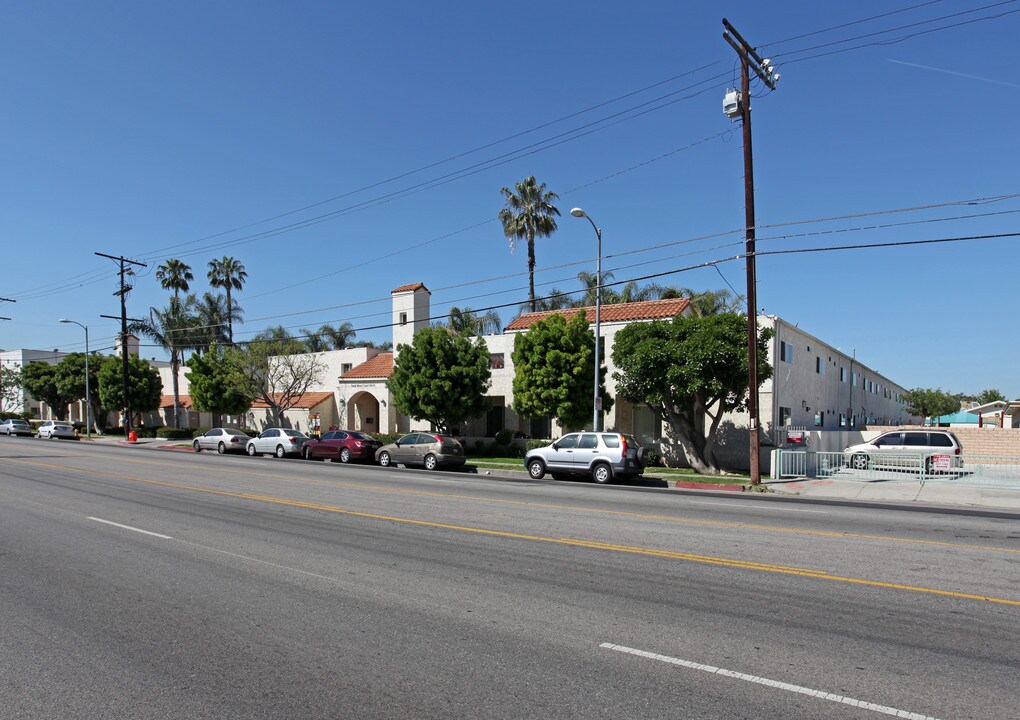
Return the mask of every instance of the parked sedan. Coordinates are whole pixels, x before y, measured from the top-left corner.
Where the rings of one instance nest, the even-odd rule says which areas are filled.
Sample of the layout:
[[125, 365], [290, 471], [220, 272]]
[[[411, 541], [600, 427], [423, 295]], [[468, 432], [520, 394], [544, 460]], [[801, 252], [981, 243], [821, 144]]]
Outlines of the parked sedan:
[[205, 450], [215, 450], [221, 454], [228, 452], [245, 452], [246, 444], [252, 438], [239, 430], [231, 428], [214, 428], [193, 440], [193, 447], [196, 453]]
[[354, 461], [374, 461], [376, 452], [383, 444], [365, 433], [357, 431], [338, 430], [326, 432], [319, 439], [308, 439], [305, 443], [301, 453], [305, 459], [336, 459], [343, 463], [348, 463]]
[[39, 428], [37, 433], [38, 437], [50, 439], [56, 438], [71, 439], [77, 439], [73, 425], [69, 422], [48, 420], [43, 423]]
[[463, 445], [453, 437], [428, 433], [412, 433], [393, 443], [383, 446], [376, 451], [376, 461], [384, 467], [400, 463], [406, 466], [419, 465], [428, 470], [435, 470], [438, 466], [462, 467], [466, 460]]
[[309, 440], [308, 436], [296, 430], [283, 428], [268, 428], [246, 444], [246, 450], [249, 456], [253, 456], [271, 453], [280, 458], [290, 455], [300, 456], [303, 443]]
[[0, 434], [4, 434], [8, 436], [14, 435], [23, 436], [32, 436], [34, 432], [31, 427], [26, 421], [19, 419], [9, 419], [0, 423]]

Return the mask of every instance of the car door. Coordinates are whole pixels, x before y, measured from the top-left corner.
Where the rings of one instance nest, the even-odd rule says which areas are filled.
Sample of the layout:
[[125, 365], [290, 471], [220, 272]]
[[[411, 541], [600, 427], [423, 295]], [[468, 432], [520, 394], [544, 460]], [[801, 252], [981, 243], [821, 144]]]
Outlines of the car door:
[[267, 429], [252, 441], [258, 453], [270, 453], [275, 451], [275, 444], [281, 432], [277, 429]]
[[546, 463], [551, 472], [555, 470], [564, 471], [571, 471], [574, 469], [573, 464], [574, 453], [580, 436], [577, 434], [569, 434], [562, 437], [551, 445], [549, 451], [546, 457]]
[[416, 461], [416, 448], [419, 438], [419, 434], [410, 434], [397, 441], [397, 446], [394, 450], [394, 461], [403, 464], [409, 463], [414, 464]]
[[586, 471], [590, 468], [598, 454], [599, 450], [598, 443], [598, 436], [592, 433], [585, 433], [580, 436], [577, 446], [573, 455], [573, 463], [575, 471]]
[[929, 439], [929, 433], [920, 431], [918, 432], [905, 432], [901, 466], [914, 468], [923, 466], [925, 458], [932, 454]]
[[200, 445], [203, 449], [208, 450], [216, 449], [222, 434], [222, 430], [218, 428], [213, 428], [199, 438]]
[[307, 447], [311, 448], [312, 456], [317, 458], [321, 457], [325, 457], [331, 445], [328, 441], [333, 439], [336, 434], [332, 431], [320, 434], [318, 439], [313, 439], [309, 441]]
[[899, 432], [891, 432], [878, 437], [874, 442], [874, 446], [875, 450], [872, 454], [874, 459], [874, 465], [886, 467], [900, 467], [903, 462], [903, 453], [904, 449], [903, 440], [903, 433]]

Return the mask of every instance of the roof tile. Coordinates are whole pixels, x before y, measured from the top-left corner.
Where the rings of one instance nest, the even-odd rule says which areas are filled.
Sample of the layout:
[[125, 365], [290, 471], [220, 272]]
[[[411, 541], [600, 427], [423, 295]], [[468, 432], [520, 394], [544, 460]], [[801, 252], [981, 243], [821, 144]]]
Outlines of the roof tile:
[[392, 376], [393, 370], [393, 361], [394, 357], [392, 352], [383, 352], [367, 361], [356, 366], [339, 377], [344, 380], [351, 379], [371, 379], [388, 378]]
[[[689, 298], [672, 299], [601, 305], [601, 322], [627, 322], [640, 320], [663, 319], [671, 318], [684, 312], [689, 306]], [[542, 311], [523, 314], [506, 326], [507, 331], [528, 329], [534, 323], [553, 315], [563, 315], [568, 321], [583, 310], [590, 322], [594, 320], [595, 312], [594, 306], [579, 308], [568, 308], [560, 310]]]
[[[297, 409], [311, 409], [328, 400], [332, 399], [334, 395], [333, 392], [305, 392], [297, 397], [297, 398], [290, 407]], [[264, 400], [256, 400], [251, 407], [255, 409], [262, 409], [270, 407]], [[273, 395], [275, 400], [279, 400], [282, 394], [278, 393]]]
[[394, 294], [404, 292], [415, 291], [413, 290], [423, 289], [431, 294], [428, 290], [426, 286], [421, 281], [416, 283], [408, 284], [398, 287], [391, 291], [391, 294]]

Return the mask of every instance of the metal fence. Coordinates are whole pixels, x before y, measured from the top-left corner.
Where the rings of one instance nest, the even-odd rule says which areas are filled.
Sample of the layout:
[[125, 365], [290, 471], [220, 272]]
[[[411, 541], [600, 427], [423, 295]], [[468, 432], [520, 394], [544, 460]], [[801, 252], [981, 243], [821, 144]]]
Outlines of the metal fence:
[[1002, 486], [1020, 488], [1020, 457], [967, 455], [957, 456], [926, 453], [878, 453], [867, 456], [852, 455], [841, 452], [824, 452], [780, 449], [775, 452], [773, 477], [777, 479], [808, 478], [827, 478], [866, 481], [902, 481], [926, 483], [949, 483], [961, 485]]

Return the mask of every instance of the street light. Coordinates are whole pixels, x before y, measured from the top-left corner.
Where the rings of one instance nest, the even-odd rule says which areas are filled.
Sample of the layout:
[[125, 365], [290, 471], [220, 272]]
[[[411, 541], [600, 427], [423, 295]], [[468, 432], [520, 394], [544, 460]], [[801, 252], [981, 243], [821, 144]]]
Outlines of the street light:
[[85, 333], [85, 380], [86, 424], [86, 430], [87, 438], [91, 440], [91, 412], [89, 370], [89, 351], [88, 328], [79, 322], [68, 319], [60, 319], [59, 323], [75, 324], [82, 328]]
[[595, 334], [595, 366], [594, 377], [595, 381], [594, 390], [594, 408], [593, 431], [597, 432], [600, 430], [601, 398], [599, 391], [600, 379], [600, 336], [601, 302], [601, 231], [582, 208], [574, 208], [570, 211], [572, 216], [588, 219], [596, 233], [598, 243], [597, 250]]

